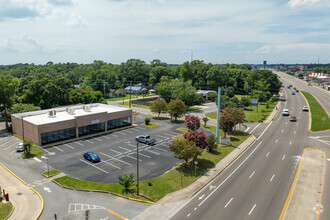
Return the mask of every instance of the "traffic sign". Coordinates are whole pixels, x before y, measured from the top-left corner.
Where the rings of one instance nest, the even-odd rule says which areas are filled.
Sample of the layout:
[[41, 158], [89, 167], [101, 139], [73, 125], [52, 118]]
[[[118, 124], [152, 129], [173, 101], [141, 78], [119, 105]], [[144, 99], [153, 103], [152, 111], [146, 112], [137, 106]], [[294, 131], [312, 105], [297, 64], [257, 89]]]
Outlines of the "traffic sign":
[[325, 121], [325, 117], [322, 117], [322, 121]]

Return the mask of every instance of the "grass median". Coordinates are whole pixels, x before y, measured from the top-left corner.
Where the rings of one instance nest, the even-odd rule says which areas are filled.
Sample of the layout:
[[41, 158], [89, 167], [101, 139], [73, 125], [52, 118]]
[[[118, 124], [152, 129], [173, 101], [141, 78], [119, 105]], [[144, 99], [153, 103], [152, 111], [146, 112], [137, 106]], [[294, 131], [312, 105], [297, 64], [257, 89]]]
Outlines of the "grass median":
[[[139, 199], [151, 201], [157, 201], [167, 194], [188, 186], [217, 164], [222, 159], [249, 137], [242, 132], [235, 131], [227, 133], [231, 138], [231, 145], [226, 144], [222, 144], [218, 149], [213, 152], [204, 151], [202, 155], [197, 158], [198, 164], [196, 168], [196, 176], [195, 173], [195, 167], [191, 162], [188, 167], [181, 164], [175, 167], [158, 177], [140, 182], [140, 186], [139, 191], [140, 195], [136, 195], [136, 193], [126, 194], [122, 192], [123, 187], [117, 183], [102, 183], [90, 182], [76, 179], [69, 176], [63, 176], [54, 180], [64, 186], [77, 189], [94, 190], [98, 190], [105, 191], [129, 197]], [[215, 132], [216, 128], [215, 126], [206, 126], [210, 131]], [[220, 133], [222, 137], [224, 133]]]
[[[314, 97], [314, 96], [309, 93], [302, 91], [303, 94], [306, 98], [309, 104], [311, 116], [312, 123], [311, 126], [311, 131], [321, 131], [325, 130], [330, 129], [330, 119], [326, 112], [320, 104]], [[321, 120], [324, 118], [326, 120]]]
[[3, 196], [0, 196], [0, 220], [3, 220], [7, 218], [11, 212], [13, 208], [13, 204], [12, 206], [11, 202], [5, 202], [5, 203], [3, 202], [4, 198]]
[[54, 176], [63, 172], [60, 171], [55, 169], [56, 170], [50, 170], [48, 174], [48, 171], [43, 173], [43, 176], [44, 174], [47, 178], [50, 177]]

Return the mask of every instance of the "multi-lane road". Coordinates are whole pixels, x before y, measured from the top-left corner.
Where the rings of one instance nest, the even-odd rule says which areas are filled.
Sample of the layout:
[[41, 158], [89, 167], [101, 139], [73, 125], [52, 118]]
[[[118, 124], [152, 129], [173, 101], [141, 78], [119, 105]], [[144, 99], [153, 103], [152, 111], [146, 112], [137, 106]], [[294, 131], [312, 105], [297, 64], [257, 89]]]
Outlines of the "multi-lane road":
[[[300, 89], [314, 94], [326, 108], [330, 109], [330, 94], [322, 91], [317, 88], [311, 88], [305, 83], [283, 73], [279, 73], [284, 84], [283, 90], [285, 98], [281, 110], [285, 108], [289, 109], [290, 113], [298, 118], [297, 122], [290, 122], [288, 117], [278, 114], [276, 118], [266, 126], [259, 126], [262, 131], [252, 133], [257, 136], [257, 141], [223, 173], [197, 194], [177, 213], [171, 219], [175, 219], [254, 219], [278, 219], [280, 215], [292, 184], [303, 149], [310, 146], [325, 149], [327, 148], [325, 142], [315, 141], [315, 134], [308, 133], [308, 113], [302, 111], [302, 107], [306, 104], [305, 100], [301, 94], [291, 95], [291, 90], [287, 89], [287, 85], [292, 84]], [[320, 219], [326, 219], [326, 211], [328, 207], [328, 201], [326, 200], [327, 190], [325, 189], [322, 199], [323, 207], [323, 212], [320, 216]], [[328, 173], [326, 173], [325, 184], [326, 189], [329, 182]], [[326, 150], [326, 156], [330, 155]]]

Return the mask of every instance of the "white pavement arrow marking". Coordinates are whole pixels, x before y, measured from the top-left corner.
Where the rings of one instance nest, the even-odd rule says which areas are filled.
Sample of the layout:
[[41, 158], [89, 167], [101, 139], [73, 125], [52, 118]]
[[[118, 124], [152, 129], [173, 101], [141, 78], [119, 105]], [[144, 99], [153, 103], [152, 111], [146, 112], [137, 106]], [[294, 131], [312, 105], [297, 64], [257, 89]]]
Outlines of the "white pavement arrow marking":
[[43, 159], [49, 159], [47, 157], [43, 156], [40, 157]]
[[326, 160], [330, 162], [330, 158], [328, 159]]
[[211, 190], [215, 188], [216, 188], [216, 186], [210, 185], [209, 188], [209, 190]]
[[44, 191], [51, 192], [50, 188], [46, 187], [44, 187]]
[[204, 199], [202, 198], [206, 195], [204, 193], [203, 195], [199, 197], [199, 200]]

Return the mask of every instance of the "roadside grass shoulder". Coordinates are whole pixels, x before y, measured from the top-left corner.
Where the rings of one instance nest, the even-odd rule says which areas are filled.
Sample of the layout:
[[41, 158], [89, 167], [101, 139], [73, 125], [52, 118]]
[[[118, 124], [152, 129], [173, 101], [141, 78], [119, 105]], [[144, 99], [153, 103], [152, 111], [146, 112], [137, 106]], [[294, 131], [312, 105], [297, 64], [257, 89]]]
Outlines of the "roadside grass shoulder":
[[[195, 176], [195, 168], [191, 161], [187, 167], [182, 163], [166, 172], [160, 176], [152, 179], [140, 181], [139, 196], [134, 193], [135, 192], [128, 194], [123, 193], [121, 184], [115, 183], [99, 183], [83, 181], [67, 176], [61, 177], [54, 180], [64, 186], [77, 189], [94, 190], [98, 190], [105, 191], [128, 197], [144, 200], [153, 201], [157, 201], [167, 194], [188, 186], [199, 178], [218, 163], [222, 159], [249, 137], [242, 132], [233, 131], [227, 134], [231, 136], [231, 145], [223, 144], [212, 152], [204, 151], [201, 156], [197, 158], [198, 163]], [[216, 127], [214, 126], [207, 126], [206, 128], [213, 132], [215, 131]]]
[[13, 208], [13, 206], [11, 202], [9, 202], [3, 203], [4, 197], [2, 196], [0, 196], [0, 220], [2, 220], [6, 219], [11, 212]]
[[55, 170], [57, 169], [53, 170], [50, 170], [49, 173], [49, 177], [48, 175], [48, 171], [43, 173], [43, 175], [47, 177], [47, 178], [50, 177], [54, 176], [58, 174], [63, 173], [59, 170]]
[[[306, 98], [309, 104], [310, 108], [311, 118], [312, 122], [311, 127], [311, 131], [321, 131], [325, 130], [330, 129], [330, 119], [326, 112], [320, 104], [314, 97], [314, 96], [309, 93], [302, 91], [303, 94]], [[324, 122], [323, 120], [322, 122], [322, 118], [325, 118]]]
[[[133, 99], [141, 97], [148, 97], [153, 96], [155, 95], [150, 95], [148, 94], [144, 95], [142, 94], [138, 95], [132, 94], [131, 97], [131, 99]], [[123, 97], [116, 97], [112, 98], [107, 98], [106, 101], [116, 101], [123, 100]], [[124, 100], [128, 100], [130, 99], [130, 95], [128, 94], [126, 94], [124, 98]]]
[[202, 109], [201, 107], [193, 106], [189, 107], [187, 107], [186, 110], [187, 113], [193, 111], [199, 110]]

